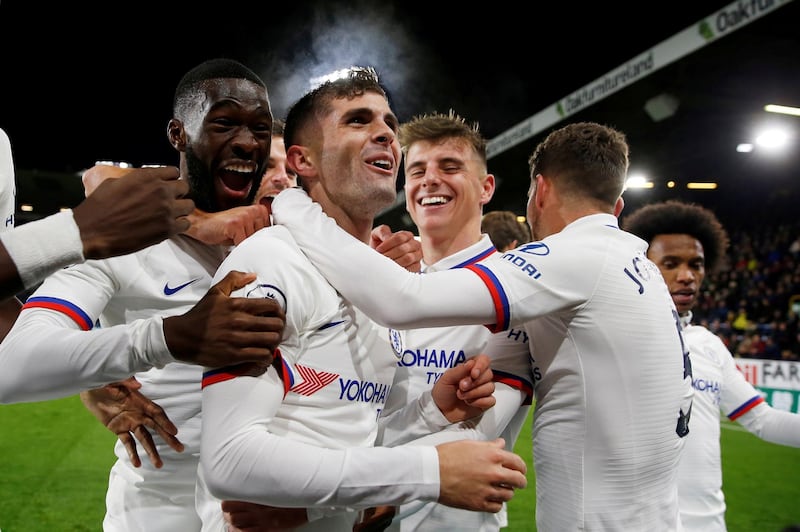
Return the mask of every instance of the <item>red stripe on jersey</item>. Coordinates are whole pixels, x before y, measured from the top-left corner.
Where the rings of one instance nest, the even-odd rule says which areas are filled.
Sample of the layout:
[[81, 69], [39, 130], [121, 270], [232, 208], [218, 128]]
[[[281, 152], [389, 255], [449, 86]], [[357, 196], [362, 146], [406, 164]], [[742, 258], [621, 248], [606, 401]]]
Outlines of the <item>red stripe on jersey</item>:
[[523, 379], [518, 376], [508, 373], [493, 370], [493, 381], [502, 383], [519, 390], [523, 392], [526, 396], [525, 400], [523, 401], [522, 405], [528, 405], [532, 404], [533, 387], [532, 384]]
[[728, 415], [728, 417], [732, 422], [748, 412], [761, 403], [765, 402], [764, 398], [759, 395], [754, 397], [748, 401]]
[[63, 303], [56, 300], [52, 300], [41, 298], [34, 298], [29, 300], [23, 305], [22, 310], [33, 308], [42, 308], [59, 312], [69, 317], [78, 325], [80, 329], [86, 331], [91, 330], [93, 326], [88, 317], [75, 309], [70, 307], [67, 303]]
[[489, 291], [492, 298], [495, 309], [497, 320], [495, 324], [486, 324], [485, 326], [493, 333], [506, 330], [509, 326], [508, 303], [507, 298], [501, 286], [493, 274], [481, 264], [467, 265], [465, 269], [469, 270], [477, 274]]
[[[253, 372], [253, 363], [248, 362], [214, 369], [204, 372], [201, 382], [201, 389], [209, 385], [233, 379], [242, 376], [255, 376]], [[282, 379], [284, 382], [284, 396], [286, 388], [286, 370], [279, 349], [275, 349], [274, 360], [279, 361], [282, 366]]]

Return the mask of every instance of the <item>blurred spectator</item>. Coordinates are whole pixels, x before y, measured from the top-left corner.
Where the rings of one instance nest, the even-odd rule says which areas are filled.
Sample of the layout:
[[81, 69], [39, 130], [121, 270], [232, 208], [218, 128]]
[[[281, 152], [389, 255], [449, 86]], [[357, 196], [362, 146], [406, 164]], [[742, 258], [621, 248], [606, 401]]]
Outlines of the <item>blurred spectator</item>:
[[696, 322], [704, 325], [720, 337], [731, 352], [740, 357], [764, 357], [787, 360], [800, 360], [800, 343], [798, 339], [798, 315], [792, 308], [792, 297], [800, 298], [800, 236], [800, 223], [769, 223], [759, 228], [753, 226], [731, 232], [731, 244], [725, 266], [718, 272], [708, 277], [706, 289], [702, 293], [695, 308]]
[[518, 221], [516, 214], [511, 211], [504, 210], [486, 212], [483, 217], [481, 223], [481, 231], [489, 235], [492, 242], [499, 252], [503, 252], [517, 247], [531, 240], [531, 234], [530, 229], [526, 223]]

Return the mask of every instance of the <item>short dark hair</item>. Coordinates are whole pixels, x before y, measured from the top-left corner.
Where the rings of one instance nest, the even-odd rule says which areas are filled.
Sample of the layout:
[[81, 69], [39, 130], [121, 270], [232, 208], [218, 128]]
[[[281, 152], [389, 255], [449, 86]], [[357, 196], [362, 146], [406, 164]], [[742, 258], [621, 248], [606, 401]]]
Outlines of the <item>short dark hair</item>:
[[201, 83], [208, 80], [229, 78], [238, 79], [246, 79], [267, 89], [265, 82], [253, 71], [243, 64], [235, 60], [226, 58], [215, 58], [204, 61], [184, 74], [176, 88], [173, 100], [173, 110], [176, 116], [180, 115], [187, 102], [192, 99], [192, 93], [199, 88]]
[[571, 194], [596, 200], [604, 206], [613, 206], [624, 190], [629, 162], [629, 148], [624, 133], [610, 127], [592, 122], [580, 122], [567, 125], [550, 133], [535, 149], [529, 159], [530, 177], [534, 180], [537, 174], [541, 174], [551, 179], [561, 188]]
[[622, 228], [651, 243], [656, 236], [664, 234], [686, 234], [698, 240], [703, 247], [705, 258], [705, 264], [708, 271], [713, 272], [721, 265], [721, 259], [726, 252], [729, 245], [729, 236], [716, 216], [711, 210], [693, 203], [688, 203], [678, 200], [669, 200], [664, 202], [648, 204], [636, 210], [622, 220]]
[[380, 84], [376, 70], [371, 67], [351, 67], [341, 76], [324, 82], [304, 95], [291, 106], [285, 121], [284, 141], [287, 148], [292, 145], [300, 143], [298, 133], [315, 118], [323, 116], [328, 113], [330, 101], [345, 98], [351, 99], [369, 92], [374, 92], [389, 100], [386, 90]]
[[492, 242], [499, 251], [505, 251], [509, 249], [515, 240], [517, 246], [529, 242], [531, 238], [530, 228], [525, 223], [518, 221], [517, 216], [514, 212], [506, 210], [498, 210], [485, 213], [481, 220], [481, 231], [489, 235]]

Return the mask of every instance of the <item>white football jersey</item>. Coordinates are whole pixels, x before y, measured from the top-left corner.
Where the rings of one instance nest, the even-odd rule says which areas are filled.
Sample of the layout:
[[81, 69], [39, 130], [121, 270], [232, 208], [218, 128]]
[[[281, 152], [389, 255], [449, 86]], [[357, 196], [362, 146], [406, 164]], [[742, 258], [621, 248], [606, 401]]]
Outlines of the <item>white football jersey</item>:
[[[205, 530], [223, 530], [219, 500], [211, 495], [209, 480], [229, 491], [227, 497], [275, 506], [341, 507], [356, 504], [365, 507], [384, 502], [404, 501], [419, 495], [438, 496], [438, 466], [434, 483], [423, 467], [424, 449], [417, 447], [385, 453], [386, 448], [358, 455], [374, 446], [378, 428], [377, 421], [388, 399], [402, 346], [386, 327], [379, 326], [337, 293], [296, 246], [284, 227], [270, 227], [257, 232], [235, 248], [216, 274], [217, 280], [231, 270], [254, 272], [258, 278], [232, 295], [276, 299], [286, 311], [286, 326], [280, 348], [280, 373], [273, 368], [259, 377], [243, 376], [241, 366], [206, 370], [203, 380], [203, 451], [198, 498]], [[302, 530], [351, 530], [358, 512], [332, 508], [330, 513], [305, 525]], [[211, 461], [216, 463], [212, 473], [204, 466]], [[426, 490], [417, 490], [416, 484], [427, 485]]]
[[[139, 468], [133, 467], [124, 447], [118, 440], [115, 445], [117, 460], [112, 469], [113, 482], [107, 494], [107, 521], [128, 527], [133, 516], [143, 516], [148, 530], [198, 529], [199, 520], [195, 512], [194, 495], [200, 443], [201, 367], [172, 361], [164, 343], [161, 318], [185, 313], [203, 297], [210, 287], [213, 274], [227, 252], [226, 246], [208, 246], [188, 237], [178, 236], [135, 253], [102, 260], [92, 260], [60, 270], [49, 276], [27, 301], [9, 337], [25, 377], [36, 384], [34, 391], [37, 400], [74, 393], [134, 375], [142, 385], [140, 392], [161, 406], [178, 429], [178, 437], [185, 446], [183, 453], [176, 452], [158, 437], [153, 439], [165, 465], [158, 470], [145, 458]], [[186, 520], [168, 522], [160, 517], [153, 494], [159, 492], [174, 508], [181, 506]], [[155, 356], [155, 368], [141, 372], [143, 366], [150, 367], [145, 353]], [[139, 334], [143, 327], [152, 331]], [[140, 493], [131, 499], [129, 493]], [[47, 363], [34, 362], [47, 359]]]
[[690, 324], [691, 314], [684, 318], [684, 337], [690, 352], [692, 363], [694, 395], [690, 435], [687, 439], [679, 470], [679, 500], [682, 522], [686, 531], [721, 532], [726, 531], [725, 514], [726, 507], [722, 486], [721, 450], [720, 445], [720, 412], [732, 420], [736, 420], [760, 404], [764, 403], [764, 399], [754, 387], [748, 383], [736, 366], [733, 357], [719, 338], [704, 327]]
[[[463, 326], [412, 329], [396, 332], [402, 339], [403, 350], [398, 362], [393, 386], [384, 411], [384, 418], [391, 418], [393, 413], [415, 400], [423, 393], [430, 390], [444, 371], [480, 353], [494, 354], [485, 350], [492, 333], [483, 325], [465, 325]], [[415, 501], [401, 506], [387, 530], [398, 531], [435, 531], [444, 530], [497, 531], [508, 523], [505, 509], [498, 513], [478, 512], [458, 509], [432, 502]], [[522, 392], [520, 396], [507, 395], [513, 404], [508, 406], [510, 421], [499, 421], [504, 427], [498, 430], [493, 422], [489, 428], [484, 428], [485, 422], [480, 421], [475, 429], [482, 433], [489, 429], [491, 434], [485, 434], [486, 439], [505, 438], [507, 449], [512, 450], [529, 410], [532, 388], [527, 350], [513, 362], [493, 358], [492, 367], [497, 381]], [[497, 252], [487, 234], [480, 241], [431, 265], [422, 264], [422, 274], [462, 267], [481, 261]], [[502, 415], [498, 411], [505, 406], [498, 404], [485, 414], [486, 422], [491, 421]], [[456, 432], [444, 431], [439, 433], [443, 441], [466, 437]], [[497, 333], [504, 336], [516, 334], [513, 330]], [[504, 396], [495, 394], [498, 401]], [[387, 429], [384, 434], [393, 432]]]
[[[284, 191], [273, 203], [273, 221], [287, 226], [304, 252], [342, 294], [379, 322], [395, 328], [485, 323], [498, 331], [521, 325], [528, 336], [530, 360], [536, 400], [533, 425], [534, 456], [537, 490], [537, 527], [538, 531], [591, 530], [680, 530], [676, 474], [691, 411], [691, 369], [676, 310], [658, 268], [645, 257], [647, 242], [619, 229], [617, 218], [610, 214], [590, 214], [571, 223], [560, 232], [466, 268], [413, 276], [340, 230], [302, 191]], [[370, 293], [363, 286], [376, 287]]]

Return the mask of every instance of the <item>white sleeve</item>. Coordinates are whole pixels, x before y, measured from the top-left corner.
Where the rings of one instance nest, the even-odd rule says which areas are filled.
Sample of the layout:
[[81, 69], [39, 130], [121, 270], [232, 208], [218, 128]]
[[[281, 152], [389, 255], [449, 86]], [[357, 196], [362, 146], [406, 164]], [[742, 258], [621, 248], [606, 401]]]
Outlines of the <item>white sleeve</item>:
[[0, 233], [0, 240], [11, 258], [26, 289], [31, 288], [51, 274], [66, 266], [84, 262], [83, 247], [79, 229], [75, 221], [71, 210], [66, 210], [32, 222], [16, 227], [11, 231]]
[[493, 440], [500, 436], [526, 399], [524, 392], [502, 383], [496, 383], [494, 395], [497, 403], [487, 410], [480, 416], [463, 422], [451, 424], [437, 428], [432, 425], [428, 434], [421, 434], [417, 433], [415, 438], [409, 438], [409, 434], [404, 434], [401, 425], [392, 423], [381, 427], [380, 437], [382, 446], [413, 445], [436, 445], [447, 442], [465, 439], [480, 440]]
[[773, 408], [764, 401], [736, 420], [750, 432], [768, 442], [795, 447], [800, 447], [800, 414], [780, 410]]
[[16, 190], [15, 171], [11, 146], [10, 141], [4, 130], [0, 129], [0, 232], [8, 231], [14, 227], [15, 223], [14, 219], [16, 198]]
[[414, 500], [437, 501], [439, 494], [439, 468], [437, 450], [433, 447], [325, 449], [270, 433], [270, 423], [283, 397], [283, 383], [273, 367], [268, 372], [260, 377], [239, 377], [207, 385], [203, 389], [203, 426], [201, 448], [201, 463], [211, 494], [221, 499], [232, 499], [283, 507], [344, 506], [362, 508], [383, 504], [401, 504]]
[[4, 369], [0, 374], [0, 404], [49, 400], [68, 396], [113, 382], [125, 379], [138, 372], [165, 365], [174, 360], [167, 349], [163, 333], [163, 320], [159, 317], [140, 320], [123, 325], [86, 331], [79, 330], [65, 317], [50, 310], [23, 310], [14, 326], [0, 346], [0, 364]]
[[[5, 368], [0, 374], [0, 403], [40, 401], [69, 396], [84, 390], [127, 378], [135, 373], [175, 361], [167, 347], [163, 332], [163, 321], [161, 317], [137, 320], [127, 324], [104, 328], [93, 328], [97, 316], [72, 302], [53, 297], [37, 297], [49, 284], [69, 275], [63, 270], [53, 275], [29, 298], [11, 330], [0, 345], [0, 367]], [[86, 278], [85, 282], [91, 284], [93, 280]]]
[[422, 275], [411, 273], [339, 228], [335, 221], [323, 213], [319, 205], [311, 200], [301, 189], [288, 189], [281, 192], [272, 203], [273, 222], [287, 227], [303, 251], [337, 290], [374, 320], [385, 326], [403, 329], [435, 326], [500, 323], [494, 298], [480, 277], [467, 269], [459, 269]]
[[451, 424], [438, 408], [433, 399], [430, 390], [426, 390], [418, 398], [399, 409], [379, 418], [379, 429], [377, 439], [378, 444], [386, 446], [396, 446], [441, 430]]
[[715, 348], [722, 358], [723, 362], [722, 372], [723, 386], [720, 402], [720, 407], [724, 414], [731, 420], [739, 423], [750, 432], [764, 440], [773, 443], [796, 447], [800, 447], [800, 414], [782, 411], [771, 407], [762, 396], [758, 390], [749, 383], [735, 365], [735, 361], [730, 353], [718, 337], [713, 336], [711, 345]]

